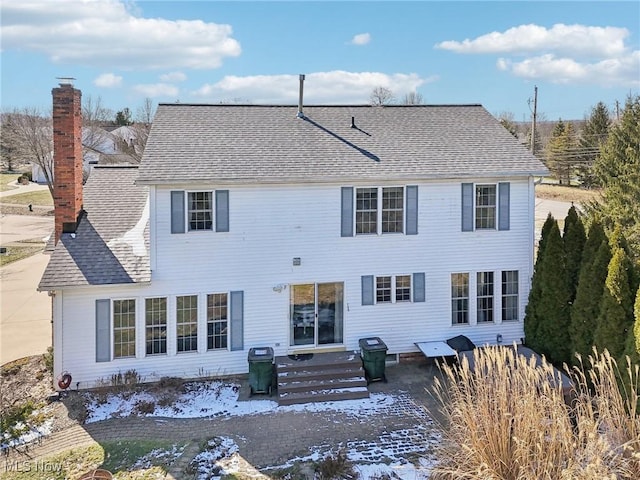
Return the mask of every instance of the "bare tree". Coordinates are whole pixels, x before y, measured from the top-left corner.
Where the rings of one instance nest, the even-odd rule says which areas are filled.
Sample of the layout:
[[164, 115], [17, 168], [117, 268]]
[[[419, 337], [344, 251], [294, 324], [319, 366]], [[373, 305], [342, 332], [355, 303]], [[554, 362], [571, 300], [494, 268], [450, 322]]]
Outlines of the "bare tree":
[[402, 100], [400, 104], [407, 105], [420, 105], [424, 104], [424, 100], [423, 95], [417, 92], [417, 91], [406, 93]]
[[515, 120], [515, 115], [511, 112], [505, 112], [500, 113], [497, 117], [501, 125], [515, 137], [518, 138], [518, 126]]
[[15, 159], [25, 163], [30, 162], [36, 164], [43, 172], [48, 188], [53, 196], [53, 131], [51, 114], [45, 115], [36, 108], [27, 107], [20, 109], [16, 109], [3, 116], [3, 127], [2, 136], [6, 137], [6, 141], [11, 144], [14, 151]]
[[392, 103], [394, 99], [394, 96], [391, 90], [385, 87], [380, 86], [373, 89], [370, 95], [370, 101], [371, 105], [378, 106], [386, 105]]
[[153, 118], [155, 114], [155, 107], [151, 98], [147, 97], [143, 100], [143, 104], [137, 109], [136, 123], [142, 123], [147, 125], [151, 125]]
[[8, 172], [12, 172], [21, 164], [21, 155], [16, 141], [16, 137], [14, 133], [13, 118], [10, 114], [2, 113], [0, 118], [1, 124], [0, 147], [0, 156], [3, 168]]
[[113, 116], [113, 111], [103, 106], [101, 97], [93, 98], [89, 94], [83, 98], [82, 112], [83, 116], [83, 131], [82, 140], [84, 150], [88, 149], [99, 150], [99, 148], [108, 138], [107, 132], [103, 128], [104, 125], [110, 123], [110, 120]]

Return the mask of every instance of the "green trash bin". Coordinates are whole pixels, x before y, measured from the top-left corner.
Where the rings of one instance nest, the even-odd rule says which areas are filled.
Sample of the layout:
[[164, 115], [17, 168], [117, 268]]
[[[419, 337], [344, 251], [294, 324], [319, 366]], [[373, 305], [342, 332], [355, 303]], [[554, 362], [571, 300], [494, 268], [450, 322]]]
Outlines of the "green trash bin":
[[261, 347], [259, 348], [251, 348], [248, 354], [250, 395], [257, 393], [266, 393], [271, 394], [272, 387], [273, 369], [274, 353], [272, 347]]
[[385, 370], [387, 349], [386, 344], [378, 337], [361, 338], [359, 342], [365, 375], [368, 383], [381, 380], [386, 382]]

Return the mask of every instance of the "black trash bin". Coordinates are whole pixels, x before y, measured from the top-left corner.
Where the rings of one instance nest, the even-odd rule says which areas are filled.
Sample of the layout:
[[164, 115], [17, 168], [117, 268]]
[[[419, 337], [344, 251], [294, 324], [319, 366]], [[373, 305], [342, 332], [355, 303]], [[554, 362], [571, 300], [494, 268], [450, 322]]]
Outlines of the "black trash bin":
[[248, 354], [250, 395], [257, 393], [266, 393], [271, 394], [272, 387], [273, 369], [274, 353], [272, 347], [261, 347], [259, 348], [251, 348]]
[[385, 370], [387, 350], [386, 344], [378, 337], [361, 338], [359, 342], [365, 375], [368, 383], [381, 380], [386, 382]]

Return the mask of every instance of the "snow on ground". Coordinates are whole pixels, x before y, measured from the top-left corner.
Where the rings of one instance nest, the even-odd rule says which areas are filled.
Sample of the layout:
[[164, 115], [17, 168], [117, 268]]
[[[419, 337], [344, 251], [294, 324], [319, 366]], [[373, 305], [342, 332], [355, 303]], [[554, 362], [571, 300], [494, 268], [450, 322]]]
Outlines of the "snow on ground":
[[[352, 449], [346, 450], [346, 455], [359, 479], [363, 480], [387, 478], [406, 480], [415, 480], [428, 479], [435, 462], [433, 455], [426, 453], [422, 456], [418, 456], [415, 464], [408, 461], [396, 453], [393, 448], [380, 448], [378, 444], [371, 443], [369, 447], [389, 463], [378, 462], [374, 463], [364, 462], [361, 454]], [[238, 455], [238, 447], [232, 439], [224, 437], [220, 437], [209, 441], [206, 449], [195, 457], [191, 464], [196, 472], [198, 480], [206, 480], [224, 475], [234, 475], [247, 473], [242, 471], [248, 467]], [[297, 463], [318, 462], [331, 455], [335, 455], [341, 448], [335, 448], [328, 451], [322, 447], [315, 447], [310, 455], [289, 460], [286, 464], [268, 469], [275, 471], [287, 469]], [[420, 449], [417, 445], [416, 451]]]
[[36, 425], [26, 425], [22, 421], [12, 426], [15, 431], [23, 430], [25, 432], [21, 434], [16, 438], [13, 438], [9, 432], [0, 432], [0, 451], [4, 452], [5, 450], [32, 442], [40, 439], [50, 434], [53, 429], [53, 419], [46, 419], [43, 423]]
[[169, 402], [164, 400], [162, 393], [140, 392], [128, 392], [109, 395], [105, 398], [91, 393], [86, 393], [88, 416], [85, 423], [95, 422], [111, 418], [127, 417], [132, 415], [158, 417], [185, 418], [198, 418], [216, 416], [236, 416], [267, 413], [276, 411], [337, 411], [355, 416], [364, 416], [393, 404], [397, 400], [393, 395], [374, 393], [368, 399], [354, 400], [345, 400], [337, 402], [323, 402], [279, 407], [276, 401], [252, 399], [247, 401], [238, 401], [238, 385], [225, 384], [219, 381], [195, 382], [185, 385], [185, 392], [178, 394]]
[[[276, 401], [265, 399], [251, 399], [247, 401], [238, 401], [239, 385], [229, 384], [217, 381], [186, 383], [183, 393], [174, 394], [169, 401], [162, 392], [128, 392], [103, 396], [87, 393], [88, 423], [117, 417], [138, 416], [185, 418], [198, 418], [216, 416], [236, 416], [261, 414], [278, 411], [307, 411], [311, 412], [336, 411], [356, 417], [366, 417], [377, 412], [383, 413], [408, 400], [401, 394], [372, 393], [368, 399], [312, 403], [279, 407]], [[439, 430], [427, 426], [431, 421], [425, 412], [418, 414], [415, 427], [386, 433], [374, 442], [357, 441], [349, 442], [345, 445], [323, 445], [312, 447], [310, 455], [291, 459], [286, 464], [271, 468], [276, 469], [288, 468], [299, 462], [316, 462], [340, 451], [344, 451], [362, 480], [388, 477], [411, 480], [428, 478], [435, 461], [434, 446], [441, 441]], [[205, 449], [191, 462], [200, 478], [212, 478], [221, 474], [234, 474], [242, 463], [238, 461], [238, 447], [232, 439], [220, 437], [210, 441]], [[407, 457], [413, 458], [411, 463]]]

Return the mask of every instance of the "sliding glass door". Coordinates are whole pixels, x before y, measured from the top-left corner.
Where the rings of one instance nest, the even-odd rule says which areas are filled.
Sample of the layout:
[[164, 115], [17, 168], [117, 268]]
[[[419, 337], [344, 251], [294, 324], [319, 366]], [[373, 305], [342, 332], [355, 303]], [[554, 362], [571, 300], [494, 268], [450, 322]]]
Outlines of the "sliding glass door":
[[344, 290], [343, 283], [339, 282], [327, 283], [292, 285], [290, 291], [290, 346], [309, 346], [339, 344], [343, 342]]

